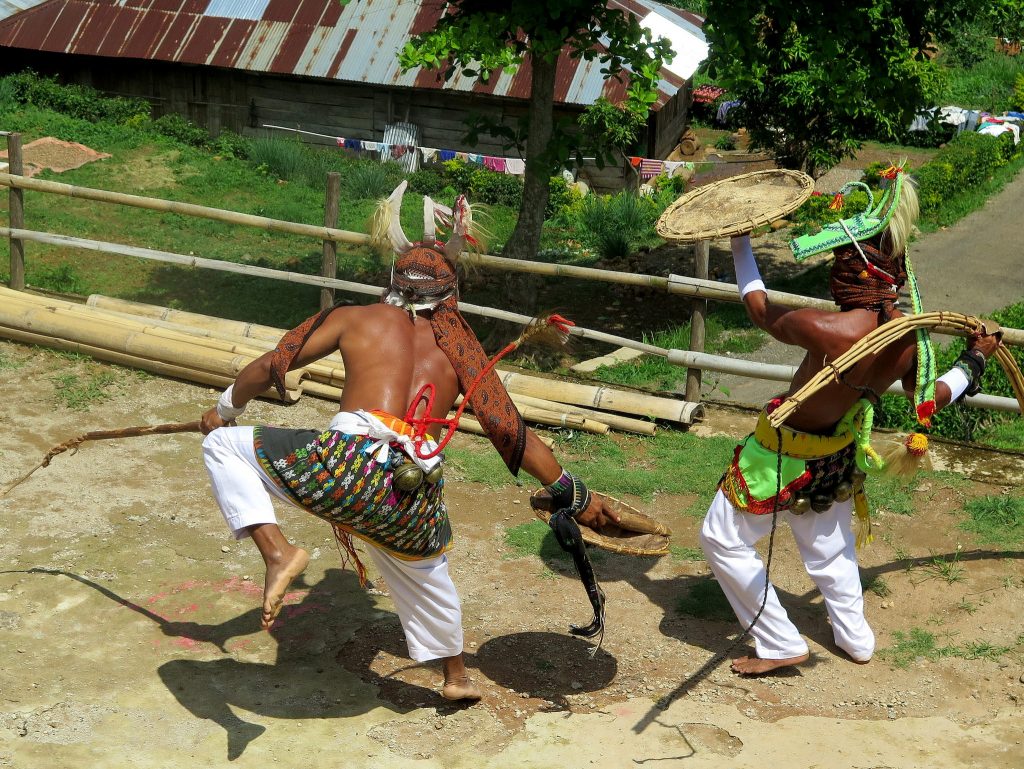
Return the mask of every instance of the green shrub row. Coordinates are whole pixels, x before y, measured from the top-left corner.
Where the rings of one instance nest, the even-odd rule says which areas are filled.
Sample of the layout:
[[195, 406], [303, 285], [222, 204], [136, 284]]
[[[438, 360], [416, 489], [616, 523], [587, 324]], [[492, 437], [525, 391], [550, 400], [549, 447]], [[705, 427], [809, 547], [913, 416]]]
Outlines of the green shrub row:
[[964, 132], [948, 144], [930, 161], [913, 172], [917, 181], [922, 217], [926, 220], [937, 212], [947, 200], [986, 181], [997, 169], [1005, 165], [1021, 152], [1020, 145], [1015, 145], [1009, 133], [996, 137], [972, 132]]
[[103, 120], [122, 125], [139, 118], [148, 119], [151, 111], [149, 103], [143, 99], [119, 97], [106, 97], [97, 90], [87, 86], [59, 84], [55, 77], [45, 77], [29, 70], [5, 77], [4, 96], [20, 104], [29, 104], [80, 119], [94, 122]]

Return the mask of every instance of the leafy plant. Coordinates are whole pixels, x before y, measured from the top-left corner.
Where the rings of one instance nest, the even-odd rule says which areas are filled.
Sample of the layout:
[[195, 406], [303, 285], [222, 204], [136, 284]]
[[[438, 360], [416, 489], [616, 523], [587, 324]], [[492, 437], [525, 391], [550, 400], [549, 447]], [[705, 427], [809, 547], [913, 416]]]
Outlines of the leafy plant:
[[117, 380], [114, 373], [110, 371], [91, 372], [84, 377], [74, 373], [61, 374], [51, 378], [55, 386], [55, 398], [63, 407], [76, 411], [88, 411], [91, 405], [107, 399], [111, 396], [110, 386]]
[[372, 161], [353, 163], [342, 178], [342, 183], [348, 195], [354, 198], [375, 200], [386, 196], [390, 194], [401, 178], [400, 170], [395, 163], [379, 163]]
[[84, 294], [84, 283], [74, 267], [67, 263], [62, 263], [55, 266], [43, 265], [32, 268], [29, 274], [29, 283], [37, 287], [64, 294]]
[[205, 147], [210, 139], [209, 132], [204, 128], [176, 113], [168, 113], [153, 121], [153, 125], [157, 132], [175, 139], [181, 143], [197, 147]]

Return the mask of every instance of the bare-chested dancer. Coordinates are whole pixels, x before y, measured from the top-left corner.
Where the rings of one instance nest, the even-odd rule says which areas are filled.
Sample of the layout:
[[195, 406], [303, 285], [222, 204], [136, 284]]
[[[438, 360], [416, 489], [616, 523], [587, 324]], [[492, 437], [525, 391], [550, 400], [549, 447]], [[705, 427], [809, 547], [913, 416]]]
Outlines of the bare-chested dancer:
[[[864, 475], [857, 466], [856, 423], [859, 402], [865, 398], [872, 402], [894, 382], [901, 379], [907, 393], [915, 391], [916, 341], [912, 332], [897, 343], [863, 361], [800, 407], [778, 432], [765, 419], [782, 400], [773, 400], [762, 413], [756, 430], [744, 441], [722, 482], [704, 522], [699, 538], [713, 572], [745, 629], [755, 617], [765, 595], [765, 568], [753, 545], [771, 531], [773, 510], [790, 525], [807, 571], [823, 595], [836, 642], [857, 664], [869, 662], [876, 642], [865, 617], [851, 517]], [[794, 393], [826, 365], [883, 323], [901, 314], [894, 306], [907, 275], [905, 258], [908, 233], [917, 216], [916, 195], [905, 178], [894, 216], [884, 231], [864, 242], [850, 241], [836, 249], [831, 278], [831, 291], [842, 312], [784, 308], [770, 303], [751, 250], [749, 236], [734, 237], [732, 247], [741, 297], [753, 323], [784, 343], [799, 346], [807, 351], [786, 394]], [[809, 648], [769, 585], [765, 607], [751, 630], [756, 654], [733, 660], [732, 668], [736, 673], [754, 675], [805, 662]], [[976, 391], [986, 360], [1000, 343], [996, 334], [971, 338], [956, 367], [935, 382], [934, 404], [937, 409]]]
[[[415, 415], [444, 419], [460, 393], [465, 393], [487, 360], [477, 340], [457, 310], [457, 272], [431, 235], [428, 243], [407, 246], [394, 266], [392, 285], [379, 305], [328, 309], [285, 336], [276, 350], [250, 363], [202, 419], [205, 459], [215, 496], [235, 537], [251, 536], [267, 565], [262, 620], [265, 629], [274, 624], [289, 584], [308, 565], [307, 551], [288, 543], [277, 523], [271, 503], [271, 493], [331, 522], [352, 555], [350, 535], [361, 538], [391, 590], [413, 660], [443, 659], [443, 696], [448, 699], [479, 699], [480, 691], [469, 678], [463, 661], [461, 609], [444, 554], [451, 545], [451, 528], [442, 498], [441, 457], [423, 459], [439, 430], [437, 424], [427, 424], [424, 448], [416, 452], [416, 427], [403, 419], [413, 402], [420, 406]], [[598, 526], [615, 517], [600, 496], [589, 494], [579, 479], [564, 471], [550, 450], [525, 425], [493, 371], [478, 384], [469, 400], [477, 417], [513, 474], [521, 468], [541, 482], [582, 523]], [[249, 401], [273, 385], [282, 386], [284, 372], [339, 351], [344, 359], [346, 379], [339, 412], [325, 431], [229, 426]], [[418, 477], [416, 467], [423, 479], [414, 489], [394, 480], [397, 475]], [[424, 385], [433, 385], [433, 401], [416, 400]]]

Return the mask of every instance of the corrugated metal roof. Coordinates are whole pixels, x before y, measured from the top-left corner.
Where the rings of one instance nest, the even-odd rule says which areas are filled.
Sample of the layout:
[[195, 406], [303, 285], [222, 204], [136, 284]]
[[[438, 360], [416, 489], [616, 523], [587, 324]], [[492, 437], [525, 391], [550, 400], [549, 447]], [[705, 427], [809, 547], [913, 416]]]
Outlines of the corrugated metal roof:
[[47, 0], [0, 0], [0, 21], [40, 4]]
[[[429, 0], [362, 0], [341, 5], [337, 0], [38, 0], [0, 0], [0, 46], [119, 58], [150, 59], [389, 86], [445, 89], [526, 99], [530, 89], [530, 67], [527, 61], [514, 74], [494, 73], [488, 83], [457, 74], [446, 82], [436, 71], [417, 70], [402, 73], [396, 56], [411, 36], [434, 27], [443, 4]], [[663, 70], [656, 110], [674, 95], [708, 50], [696, 16], [646, 0], [609, 0], [609, 5], [636, 15], [644, 25], [670, 35], [678, 56], [675, 61]], [[572, 59], [565, 50], [560, 60], [556, 81], [556, 102], [588, 105], [601, 95], [620, 100], [626, 89], [623, 82], [603, 76], [600, 62]]]

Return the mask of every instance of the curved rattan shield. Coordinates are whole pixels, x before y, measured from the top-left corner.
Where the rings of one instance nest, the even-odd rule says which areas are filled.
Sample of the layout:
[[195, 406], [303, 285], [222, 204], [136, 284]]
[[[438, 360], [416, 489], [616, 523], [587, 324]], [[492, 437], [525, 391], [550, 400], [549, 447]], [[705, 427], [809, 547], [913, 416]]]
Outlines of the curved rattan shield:
[[662, 238], [680, 242], [693, 242], [743, 234], [782, 218], [795, 210], [810, 197], [814, 183], [812, 177], [792, 170], [774, 169], [733, 176], [714, 183], [702, 186], [680, 197], [663, 212], [656, 225], [656, 231]]
[[[638, 556], [661, 556], [669, 554], [670, 529], [665, 525], [616, 498], [601, 494], [620, 517], [619, 524], [609, 523], [596, 530], [580, 523], [581, 535], [586, 543], [616, 553]], [[537, 517], [547, 524], [552, 512], [550, 495], [541, 488], [531, 498], [531, 504]]]

